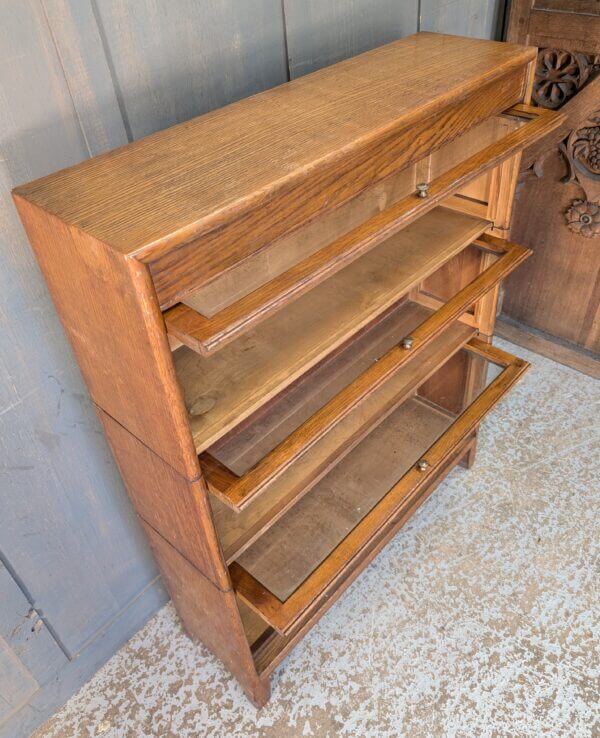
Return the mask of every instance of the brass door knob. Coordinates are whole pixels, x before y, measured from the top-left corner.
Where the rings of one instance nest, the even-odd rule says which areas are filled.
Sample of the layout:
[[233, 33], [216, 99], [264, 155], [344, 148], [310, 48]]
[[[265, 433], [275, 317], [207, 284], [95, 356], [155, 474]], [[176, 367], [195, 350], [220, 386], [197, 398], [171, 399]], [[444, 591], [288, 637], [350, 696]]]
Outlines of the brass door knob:
[[429, 192], [428, 194], [429, 184], [427, 183], [420, 183], [416, 185], [417, 192], [417, 196], [420, 198], [424, 198], [428, 197]]
[[409, 350], [413, 348], [414, 340], [412, 336], [407, 336], [402, 339], [401, 344], [402, 348]]
[[417, 469], [420, 471], [426, 471], [430, 466], [429, 462], [425, 459], [420, 459], [416, 464]]

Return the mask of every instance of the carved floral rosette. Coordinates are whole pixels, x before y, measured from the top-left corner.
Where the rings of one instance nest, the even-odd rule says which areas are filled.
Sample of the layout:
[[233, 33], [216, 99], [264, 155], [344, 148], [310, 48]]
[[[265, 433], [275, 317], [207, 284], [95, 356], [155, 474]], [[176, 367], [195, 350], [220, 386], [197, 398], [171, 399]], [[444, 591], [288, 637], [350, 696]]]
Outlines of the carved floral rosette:
[[558, 109], [584, 85], [590, 76], [595, 61], [587, 55], [559, 49], [543, 48], [538, 53], [532, 96], [537, 105], [545, 108]]
[[600, 204], [588, 201], [580, 200], [573, 200], [570, 207], [566, 210], [565, 217], [568, 226], [571, 231], [586, 238], [590, 238], [600, 235]]

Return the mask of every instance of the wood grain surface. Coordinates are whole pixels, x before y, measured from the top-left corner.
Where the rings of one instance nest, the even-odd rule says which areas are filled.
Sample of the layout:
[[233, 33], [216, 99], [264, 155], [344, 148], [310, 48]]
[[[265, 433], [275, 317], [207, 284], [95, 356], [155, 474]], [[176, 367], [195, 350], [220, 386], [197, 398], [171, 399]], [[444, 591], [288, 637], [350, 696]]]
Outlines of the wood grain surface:
[[[455, 352], [475, 334], [475, 329], [456, 322], [410, 362], [359, 404], [326, 435], [294, 463], [250, 505], [241, 513], [234, 512], [222, 505], [218, 506], [213, 502], [215, 521], [227, 560], [232, 560], [274, 521], [292, 504], [296, 504], [299, 497], [309, 491], [332, 467], [336, 465], [402, 402], [409, 396]], [[343, 380], [332, 383], [334, 387], [343, 388]]]
[[453, 419], [412, 397], [387, 418], [359, 444], [352, 454], [341, 462], [238, 559], [238, 563], [283, 602], [300, 586], [315, 569], [389, 491], [401, 477], [451, 424]]
[[487, 108], [485, 118], [518, 101], [521, 87], [512, 90], [509, 100], [503, 99], [503, 80], [513, 73], [518, 77], [525, 65], [535, 57], [533, 48], [434, 34], [417, 34], [212, 112], [18, 188], [19, 194], [124, 253], [133, 253], [147, 260], [173, 242], [180, 242], [209, 227], [235, 220], [235, 214], [258, 197], [264, 205], [265, 197], [297, 177], [305, 178], [309, 166], [338, 158], [347, 147], [361, 148], [362, 139], [377, 139], [394, 129], [401, 130], [450, 106], [454, 109], [454, 135], [461, 127], [455, 112], [463, 100], [474, 93], [469, 106], [476, 111], [487, 83], [495, 82], [497, 106]]
[[[391, 377], [400, 367], [409, 362], [452, 322], [462, 317], [469, 307], [481, 299], [507, 275], [529, 256], [529, 251], [514, 244], [506, 244], [498, 247], [506, 252], [475, 279], [450, 298], [424, 321], [411, 331], [412, 344], [410, 352], [400, 345], [396, 345], [321, 408], [240, 478], [235, 480], [226, 490], [216, 489], [212, 490], [224, 503], [238, 510], [249, 504], [255, 496], [259, 495], [266, 485], [283, 473], [298, 456], [306, 452], [338, 423], [357, 404]], [[495, 248], [498, 240], [485, 235], [478, 240]]]
[[[330, 278], [378, 243], [383, 237], [379, 222], [369, 221], [305, 259], [266, 284], [210, 318], [201, 315], [187, 305], [175, 306], [164, 315], [168, 332], [194, 350], [204, 354], [212, 353], [264, 320], [324, 280]], [[440, 207], [429, 212], [402, 233], [390, 239], [388, 245], [383, 244], [360, 262], [368, 274], [371, 270], [370, 262], [385, 251], [396, 252], [400, 259], [411, 251], [426, 253], [432, 243], [438, 248], [445, 244], [448, 249], [457, 249], [456, 238], [462, 246], [485, 231], [491, 224], [487, 221]], [[343, 288], [344, 275], [351, 272], [343, 272], [328, 282], [333, 290]], [[417, 268], [415, 275], [420, 276], [423, 272]]]
[[89, 391], [95, 403], [189, 479], [198, 478], [200, 472], [178, 383], [175, 376], [163, 323], [146, 267], [113, 251], [97, 240], [17, 195], [15, 201], [31, 244], [34, 249], [63, 325], [72, 345]]
[[257, 673], [234, 593], [231, 589], [223, 590], [217, 587], [153, 529], [146, 523], [142, 523], [176, 608], [190, 637], [199, 641], [221, 660], [240, 683], [250, 699], [259, 708], [268, 701], [270, 694], [270, 682], [261, 679]]
[[[220, 552], [220, 544], [214, 529], [203, 480], [190, 481], [181, 475], [101, 409], [96, 408], [126, 487], [138, 515], [184, 556], [207, 578], [223, 590], [229, 587], [229, 579]], [[163, 505], [167, 498], [170, 504]]]

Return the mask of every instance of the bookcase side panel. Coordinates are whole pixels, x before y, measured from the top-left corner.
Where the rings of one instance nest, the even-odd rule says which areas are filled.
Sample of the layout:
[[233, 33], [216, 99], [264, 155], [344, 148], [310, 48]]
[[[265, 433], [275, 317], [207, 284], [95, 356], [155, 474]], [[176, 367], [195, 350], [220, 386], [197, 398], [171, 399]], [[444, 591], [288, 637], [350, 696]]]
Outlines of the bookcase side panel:
[[112, 250], [106, 245], [20, 197], [15, 195], [15, 202], [65, 330], [70, 340], [89, 391], [95, 403], [187, 478], [197, 478], [200, 472], [179, 387], [176, 379], [163, 320], [146, 267]]
[[183, 477], [101, 409], [97, 407], [97, 411], [129, 495], [140, 518], [156, 531], [205, 576], [222, 589], [230, 589], [230, 579], [221, 553], [203, 479], [190, 481]]

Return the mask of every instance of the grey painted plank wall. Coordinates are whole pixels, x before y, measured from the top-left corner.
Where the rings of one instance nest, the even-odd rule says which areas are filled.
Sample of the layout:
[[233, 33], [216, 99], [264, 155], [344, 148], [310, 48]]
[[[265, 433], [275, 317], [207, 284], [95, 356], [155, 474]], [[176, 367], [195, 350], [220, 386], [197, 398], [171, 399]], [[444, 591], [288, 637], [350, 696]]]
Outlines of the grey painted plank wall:
[[420, 30], [483, 38], [501, 38], [503, 16], [506, 2], [502, 0], [490, 0], [486, 3], [479, 0], [421, 0], [420, 19]]
[[106, 53], [102, 28], [97, 19], [97, 5], [95, 0], [42, 0], [49, 30], [55, 45], [69, 89], [73, 108], [90, 155], [95, 155], [127, 143], [128, 139], [110, 64], [110, 59]]
[[482, 36], [495, 34], [502, 0], [387, 0], [18, 0], [4, 0], [0, 5], [0, 476], [0, 708], [0, 736], [28, 735], [32, 727], [69, 696], [167, 598], [103, 437], [78, 370], [9, 196], [13, 186], [276, 84], [423, 28]]
[[0, 457], [7, 460], [2, 469], [2, 489], [11, 491], [0, 498], [0, 517], [3, 521], [0, 551], [34, 602], [40, 606], [62, 647], [71, 657], [157, 575], [151, 558], [145, 547], [78, 371], [34, 259], [8, 196], [12, 185], [82, 159], [88, 154], [71, 102], [69, 91], [39, 2], [10, 2], [12, 12], [6, 12], [7, 3], [3, 3], [0, 17], [2, 66], [11, 72], [2, 76], [2, 156], [0, 180], [3, 195], [1, 292], [3, 297], [2, 336], [3, 395], [0, 416]]
[[284, 0], [290, 76], [294, 78], [413, 33], [418, 30], [418, 0], [327, 0]]
[[194, 0], [161, 0], [127, 3], [120, 0], [97, 0], [98, 17], [114, 74], [115, 86], [122, 101], [122, 110], [130, 137], [137, 138], [203, 113], [259, 91], [286, 81], [286, 63], [281, 2], [277, 0], [222, 0], [218, 2], [198, 2]]
[[42, 619], [30, 604], [6, 568], [0, 562], [0, 654], [0, 725], [16, 712], [34, 696], [40, 685], [46, 682], [65, 665], [68, 659], [58, 646]]

